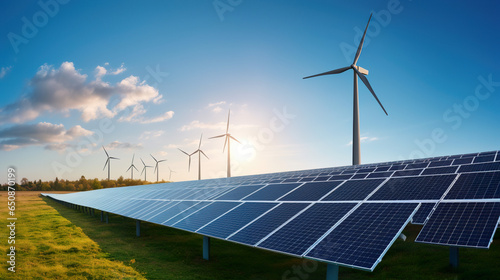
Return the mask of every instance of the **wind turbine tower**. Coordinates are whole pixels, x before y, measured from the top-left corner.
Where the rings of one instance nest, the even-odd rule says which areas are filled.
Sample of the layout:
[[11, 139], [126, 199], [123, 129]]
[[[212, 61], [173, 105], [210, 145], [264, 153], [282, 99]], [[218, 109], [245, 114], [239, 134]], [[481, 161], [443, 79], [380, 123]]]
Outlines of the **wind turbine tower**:
[[198, 149], [194, 152], [190, 154], [191, 156], [197, 153], [198, 153], [199, 159], [199, 165], [198, 180], [201, 180], [201, 154], [202, 154], [208, 159], [209, 159], [208, 157], [201, 149], [202, 133], [201, 135]]
[[115, 159], [119, 160], [119, 158], [109, 156], [109, 155], [105, 148], [104, 147], [103, 145], [102, 147], [104, 150], [106, 154], [107, 158], [107, 159], [104, 166], [103, 171], [106, 167], [107, 164], [108, 168], [108, 182], [110, 179], [110, 161], [111, 159]]
[[226, 144], [226, 142], [228, 147], [227, 164], [227, 177], [231, 177], [230, 157], [230, 145], [231, 139], [241, 144], [241, 142], [239, 141], [231, 135], [228, 131], [229, 131], [230, 111], [229, 109], [227, 124], [226, 133], [218, 136], [215, 136], [208, 139], [211, 139], [225, 137], [224, 147], [223, 148], [223, 153], [225, 150]]
[[133, 169], [136, 169], [137, 172], [139, 170], [135, 167], [134, 162], [135, 155], [134, 153], [130, 167], [126, 170], [129, 171], [127, 170], [131, 170], [131, 180], [133, 180]]
[[141, 172], [141, 176], [143, 172], [145, 176], [144, 181], [147, 181], [147, 176], [146, 178], [147, 173], [146, 169], [154, 166], [147, 166], [142, 159], [141, 157], [141, 162], [142, 162], [144, 167], [143, 168]]
[[155, 171], [157, 174], [157, 183], [159, 180], [159, 163], [162, 162], [167, 161], [165, 160], [160, 160], [158, 161], [155, 157], [150, 154], [151, 156], [155, 161], [156, 163], [154, 172]]

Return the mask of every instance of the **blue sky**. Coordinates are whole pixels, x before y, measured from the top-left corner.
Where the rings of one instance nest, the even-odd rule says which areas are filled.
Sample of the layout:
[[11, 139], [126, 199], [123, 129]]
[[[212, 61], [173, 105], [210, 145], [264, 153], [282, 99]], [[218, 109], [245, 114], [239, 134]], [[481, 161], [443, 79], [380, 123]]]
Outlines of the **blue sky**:
[[[365, 163], [492, 150], [499, 149], [500, 83], [498, 44], [500, 40], [500, 4], [493, 1], [479, 5], [472, 1], [457, 1], [437, 4], [428, 1], [265, 1], [52, 1], [2, 2], [0, 22], [0, 170], [15, 165], [19, 178], [52, 180], [56, 177], [75, 180], [84, 175], [88, 178], [107, 178], [103, 166], [106, 158], [101, 146], [106, 146], [111, 155], [121, 159], [112, 162], [111, 178], [131, 176], [126, 171], [135, 152], [135, 165], [141, 170], [140, 157], [149, 165], [154, 164], [149, 154], [168, 161], [160, 164], [160, 178], [169, 179], [169, 166], [173, 171], [173, 181], [197, 179], [197, 158], [193, 159], [191, 172], [187, 172], [188, 158], [176, 149], [196, 151], [201, 132], [204, 138], [202, 148], [211, 160], [202, 159], [203, 178], [225, 177], [226, 154], [222, 152], [223, 140], [206, 138], [224, 133], [228, 110], [232, 109], [230, 131], [242, 144], [232, 143], [233, 176], [345, 165], [351, 164], [352, 116], [352, 72], [306, 80], [302, 77], [350, 65], [370, 12], [374, 14], [358, 65], [371, 71], [367, 77], [389, 114], [385, 115], [367, 89], [360, 83], [361, 162]], [[157, 177], [148, 169], [148, 180], [152, 181]], [[7, 172], [0, 172], [0, 182], [5, 182]]]

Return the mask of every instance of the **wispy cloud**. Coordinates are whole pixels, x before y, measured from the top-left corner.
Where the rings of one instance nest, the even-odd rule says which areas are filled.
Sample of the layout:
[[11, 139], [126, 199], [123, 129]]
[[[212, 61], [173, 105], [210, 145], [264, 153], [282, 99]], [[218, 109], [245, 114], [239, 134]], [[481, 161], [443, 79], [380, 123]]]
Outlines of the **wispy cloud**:
[[139, 139], [149, 140], [148, 139], [156, 138], [161, 136], [166, 132], [163, 130], [157, 130], [153, 131], [147, 131], [143, 132], [141, 136], [140, 135]]
[[69, 145], [66, 142], [85, 136], [91, 135], [94, 133], [85, 129], [78, 125], [66, 130], [62, 124], [53, 124], [45, 122], [41, 122], [37, 124], [29, 124], [17, 125], [0, 130], [0, 150], [6, 150], [8, 151], [31, 145], [40, 145], [47, 144], [46, 149], [52, 150], [65, 148]]
[[143, 148], [142, 144], [134, 144], [126, 142], [114, 141], [107, 145], [106, 144], [106, 148], [110, 149], [141, 149]]
[[[360, 141], [361, 143], [366, 142], [371, 142], [379, 140], [379, 138], [377, 137], [371, 137], [363, 136], [365, 137], [360, 137]], [[352, 146], [353, 143], [352, 140], [345, 146]]]
[[[200, 121], [196, 120], [195, 120], [190, 123], [181, 127], [179, 130], [182, 131], [187, 131], [195, 129], [214, 130], [221, 130], [225, 131], [227, 124], [226, 122], [210, 123], [204, 123]], [[236, 129], [251, 128], [258, 127], [255, 125], [246, 124], [240, 125], [242, 124], [238, 125], [231, 125], [231, 128]]]
[[0, 68], [0, 79], [4, 78], [6, 74], [10, 71], [12, 67], [10, 66], [8, 67], [4, 67]]
[[[122, 63], [120, 67], [114, 70], [109, 70], [102, 66], [97, 66], [95, 70], [95, 76], [96, 80], [101, 80], [103, 76], [108, 75], [117, 75], [125, 71], [126, 71], [126, 69], [124, 65], [124, 63]], [[105, 66], [109, 65], [109, 63], [105, 63]]]
[[[96, 79], [92, 81], [88, 80], [88, 76], [75, 69], [73, 62], [65, 62], [57, 69], [52, 66], [46, 65], [41, 66], [37, 73], [29, 82], [30, 93], [19, 100], [0, 109], [0, 123], [22, 123], [36, 118], [46, 112], [68, 113], [72, 110], [80, 111], [83, 122], [105, 117], [112, 117], [129, 107], [139, 105], [146, 102], [161, 102], [161, 96], [158, 90], [142, 81], [137, 76], [130, 76], [113, 85], [99, 80], [107, 71], [104, 67], [96, 69]], [[112, 73], [122, 72], [126, 68], [122, 67]], [[118, 101], [112, 106], [111, 100]]]
[[222, 111], [224, 109], [220, 106], [226, 104], [226, 101], [219, 101], [221, 102], [210, 103], [206, 106], [213, 112], [218, 113]]
[[121, 117], [117, 120], [121, 122], [127, 121], [125, 122], [136, 122], [144, 124], [155, 123], [162, 122], [171, 119], [174, 115], [174, 111], [168, 111], [161, 115], [156, 117], [148, 118], [147, 118], [142, 115], [146, 113], [146, 111], [143, 106], [139, 104], [133, 107], [132, 112], [130, 112], [130, 114]]

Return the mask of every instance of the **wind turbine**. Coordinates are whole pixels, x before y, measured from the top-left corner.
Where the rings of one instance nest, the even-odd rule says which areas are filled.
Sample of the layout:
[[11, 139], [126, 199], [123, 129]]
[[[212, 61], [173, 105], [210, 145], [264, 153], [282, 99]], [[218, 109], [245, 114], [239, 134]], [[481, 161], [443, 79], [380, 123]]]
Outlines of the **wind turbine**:
[[231, 139], [241, 144], [241, 142], [236, 139], [229, 133], [228, 134], [230, 115], [230, 111], [229, 109], [228, 118], [226, 132], [227, 133], [217, 136], [215, 136], [208, 139], [211, 139], [216, 138], [225, 137], [224, 147], [223, 148], [223, 153], [225, 150], [226, 144], [226, 142], [228, 147], [227, 166], [227, 177], [231, 177], [230, 157], [230, 141]]
[[305, 79], [325, 75], [338, 74], [346, 71], [352, 69], [354, 74], [354, 84], [353, 115], [353, 160], [352, 158], [353, 165], [358, 165], [361, 163], [360, 156], [360, 144], [359, 121], [359, 116], [358, 93], [358, 77], [359, 77], [377, 101], [385, 113], [387, 115], [388, 115], [385, 109], [372, 88], [367, 79], [364, 75], [368, 75], [368, 70], [356, 65], [360, 55], [363, 46], [365, 35], [371, 19], [372, 15], [370, 17], [359, 45], [352, 65], [334, 70], [302, 78]]
[[147, 174], [146, 169], [150, 167], [154, 167], [152, 166], [147, 166], [142, 159], [141, 157], [141, 162], [142, 162], [144, 167], [143, 168], [141, 172], [141, 176], [143, 172], [145, 174], [145, 178], [144, 181], [148, 181], [146, 180], [146, 176]]
[[107, 164], [108, 168], [108, 182], [110, 179], [110, 161], [111, 159], [115, 159], [119, 160], [119, 158], [114, 157], [110, 157], [108, 153], [104, 147], [103, 145], [102, 147], [104, 150], [106, 154], [107, 158], [106, 162], [104, 166], [103, 171], [106, 167]]
[[133, 169], [136, 169], [137, 171], [139, 170], [135, 167], [134, 162], [135, 155], [134, 153], [133, 158], [130, 166], [127, 170], [127, 171], [130, 170], [131, 170], [131, 178], [133, 181]]
[[167, 161], [165, 160], [160, 160], [158, 161], [155, 157], [150, 154], [153, 159], [154, 159], [156, 163], [155, 168], [155, 172], [157, 172], [157, 183], [159, 180], [159, 163], [162, 162]]
[[179, 148], [178, 148], [180, 151], [189, 157], [188, 172], [190, 172], [191, 157], [191, 155]]
[[202, 133], [201, 135], [198, 149], [194, 152], [191, 155], [191, 156], [197, 153], [198, 153], [199, 159], [199, 165], [198, 180], [201, 180], [201, 154], [202, 154], [208, 159], [210, 159], [206, 155], [201, 149]]
[[174, 171], [169, 167], [168, 167], [170, 172], [169, 175], [169, 181], [171, 181], [171, 177], [172, 173], [177, 173]]

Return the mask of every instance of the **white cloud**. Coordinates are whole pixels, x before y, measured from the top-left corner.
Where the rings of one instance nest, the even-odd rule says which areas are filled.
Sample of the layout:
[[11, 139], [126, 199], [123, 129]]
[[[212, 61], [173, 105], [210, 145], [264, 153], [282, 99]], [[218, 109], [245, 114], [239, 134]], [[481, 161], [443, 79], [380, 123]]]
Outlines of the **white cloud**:
[[[365, 137], [360, 137], [360, 142], [362, 143], [367, 142], [371, 142], [379, 140], [379, 138], [377, 137], [371, 137], [363, 136]], [[352, 146], [353, 143], [352, 140], [345, 146]]]
[[143, 132], [143, 133], [139, 138], [139, 139], [143, 139], [145, 140], [155, 138], [162, 136], [165, 132], [164, 130], [158, 130], [154, 131], [147, 131]]
[[[127, 70], [126, 69], [124, 66], [124, 63], [122, 63], [120, 67], [115, 70], [107, 71], [109, 70], [102, 66], [97, 66], [95, 70], [95, 76], [96, 80], [100, 81], [104, 75], [117, 75]], [[104, 65], [107, 66], [110, 64], [106, 62]]]
[[62, 124], [53, 124], [45, 122], [41, 122], [37, 124], [29, 124], [17, 125], [0, 130], [0, 150], [12, 150], [26, 146], [47, 144], [46, 149], [52, 150], [64, 148], [68, 146], [66, 142], [71, 141], [84, 136], [92, 135], [94, 133], [85, 129], [78, 125], [66, 130]]
[[173, 117], [174, 113], [173, 111], [169, 111], [165, 113], [164, 114], [157, 117], [152, 118], [148, 119], [144, 119], [140, 121], [140, 122], [144, 124], [151, 123], [155, 123], [160, 122], [171, 119]]
[[212, 110], [213, 112], [218, 113], [222, 111], [222, 108], [218, 106], [216, 108], [215, 106]]
[[[113, 117], [118, 113], [131, 106], [136, 106], [146, 102], [160, 102], [162, 97], [156, 89], [142, 81], [138, 77], [130, 76], [113, 85], [99, 79], [109, 71], [99, 65], [96, 69], [96, 77], [95, 81], [89, 81], [87, 76], [75, 68], [72, 62], [64, 62], [58, 69], [44, 64], [29, 82], [30, 92], [19, 100], [0, 109], [0, 123], [22, 123], [36, 118], [46, 112], [54, 112], [68, 114], [72, 109], [81, 113], [81, 117], [85, 122], [103, 117]], [[123, 72], [125, 68], [122, 66], [112, 73]], [[119, 101], [115, 106], [111, 106], [111, 100]]]
[[4, 67], [0, 68], [0, 79], [4, 78], [6, 74], [10, 71], [12, 67], [10, 66], [8, 67]]
[[221, 102], [209, 103], [207, 107], [209, 108], [221, 105], [226, 104], [226, 101], [219, 101]]
[[146, 111], [142, 105], [137, 105], [135, 106], [134, 106], [132, 111], [129, 115], [120, 117], [117, 121], [124, 122], [124, 121], [131, 122], [136, 122], [144, 124], [155, 123], [165, 121], [170, 119], [173, 117], [174, 113], [173, 111], [168, 111], [166, 112], [162, 115], [155, 117], [153, 117], [148, 119], [143, 116], [146, 112]]
[[126, 142], [114, 141], [112, 142], [105, 147], [111, 150], [114, 149], [141, 149], [143, 148], [142, 144], [134, 144]]

